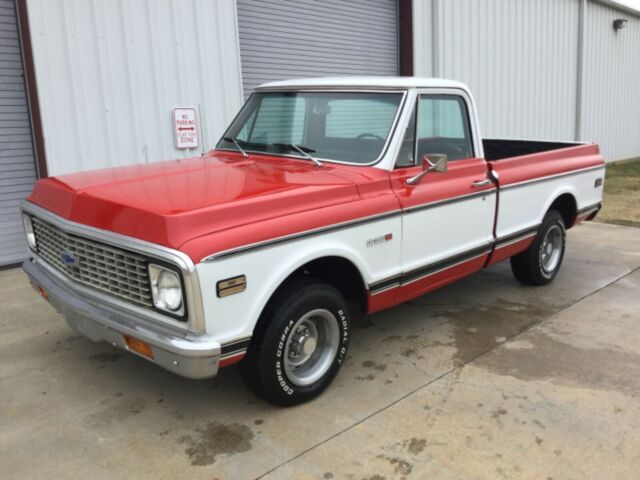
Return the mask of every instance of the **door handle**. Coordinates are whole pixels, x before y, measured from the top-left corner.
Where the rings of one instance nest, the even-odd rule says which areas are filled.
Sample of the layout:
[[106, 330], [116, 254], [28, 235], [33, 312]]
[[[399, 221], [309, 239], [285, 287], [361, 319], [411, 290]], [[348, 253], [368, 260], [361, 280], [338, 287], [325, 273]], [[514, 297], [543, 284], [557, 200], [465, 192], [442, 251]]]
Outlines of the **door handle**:
[[487, 186], [492, 182], [488, 179], [483, 180], [475, 181], [471, 184], [472, 186], [473, 187], [478, 188], [486, 186]]

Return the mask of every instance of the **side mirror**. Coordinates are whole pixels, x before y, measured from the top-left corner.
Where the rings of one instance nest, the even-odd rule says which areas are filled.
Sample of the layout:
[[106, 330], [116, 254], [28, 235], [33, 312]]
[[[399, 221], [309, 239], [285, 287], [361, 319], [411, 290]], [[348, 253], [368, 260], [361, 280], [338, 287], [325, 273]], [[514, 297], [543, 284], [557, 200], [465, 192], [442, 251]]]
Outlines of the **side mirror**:
[[414, 185], [420, 182], [420, 181], [429, 171], [434, 171], [442, 173], [447, 172], [448, 168], [448, 158], [446, 154], [425, 154], [421, 160], [422, 170], [419, 174], [409, 178], [405, 181], [409, 185]]
[[423, 170], [434, 171], [442, 173], [447, 172], [448, 168], [448, 156], [445, 154], [425, 154], [422, 158], [422, 162]]

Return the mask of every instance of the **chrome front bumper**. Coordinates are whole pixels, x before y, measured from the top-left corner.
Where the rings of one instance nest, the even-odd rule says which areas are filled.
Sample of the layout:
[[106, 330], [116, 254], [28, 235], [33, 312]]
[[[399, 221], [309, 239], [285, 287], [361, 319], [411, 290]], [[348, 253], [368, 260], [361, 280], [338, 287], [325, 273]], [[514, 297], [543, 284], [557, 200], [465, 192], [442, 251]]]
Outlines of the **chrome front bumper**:
[[[40, 287], [46, 292], [48, 301], [64, 316], [72, 329], [94, 341], [104, 341], [135, 354], [181, 376], [196, 379], [210, 378], [217, 374], [220, 354], [220, 344], [205, 337], [196, 336], [185, 332], [176, 332], [162, 325], [154, 325], [132, 313], [99, 300], [82, 295], [74, 291], [70, 282], [65, 282], [48, 271], [47, 267], [34, 258], [23, 262], [23, 270], [27, 273], [34, 288], [38, 291]], [[140, 354], [129, 348], [123, 334], [148, 343], [153, 351], [153, 359]]]

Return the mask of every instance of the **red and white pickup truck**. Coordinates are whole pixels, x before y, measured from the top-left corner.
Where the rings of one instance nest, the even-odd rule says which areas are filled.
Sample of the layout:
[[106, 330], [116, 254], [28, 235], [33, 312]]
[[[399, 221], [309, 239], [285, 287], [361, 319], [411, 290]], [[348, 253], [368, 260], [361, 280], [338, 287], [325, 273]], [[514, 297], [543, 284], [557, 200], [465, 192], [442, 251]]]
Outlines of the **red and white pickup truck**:
[[465, 85], [452, 81], [420, 78], [348, 77], [276, 82], [260, 86], [243, 107], [213, 151], [196, 158], [78, 173], [39, 180], [22, 207], [27, 242], [33, 256], [23, 264], [35, 288], [65, 317], [72, 328], [95, 341], [106, 341], [189, 378], [214, 377], [220, 368], [238, 362], [247, 384], [259, 395], [275, 404], [292, 405], [315, 397], [329, 385], [346, 357], [353, 319], [401, 303], [509, 258], [517, 280], [534, 286], [551, 282], [561, 265], [565, 248], [565, 230], [596, 215], [602, 202], [604, 164], [597, 145], [540, 141], [482, 139], [472, 95]]

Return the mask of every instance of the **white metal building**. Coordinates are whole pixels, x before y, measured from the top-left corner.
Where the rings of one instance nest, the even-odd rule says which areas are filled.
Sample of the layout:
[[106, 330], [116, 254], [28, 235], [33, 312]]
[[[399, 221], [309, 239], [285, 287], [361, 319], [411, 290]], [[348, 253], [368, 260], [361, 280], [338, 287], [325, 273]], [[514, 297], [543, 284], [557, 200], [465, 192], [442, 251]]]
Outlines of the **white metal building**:
[[[452, 78], [467, 83], [475, 94], [484, 135], [491, 137], [526, 137], [542, 139], [592, 141], [600, 144], [602, 152], [607, 160], [640, 157], [640, 13], [619, 7], [612, 2], [584, 0], [425, 0], [414, 2], [414, 70], [416, 75]], [[613, 29], [616, 19], [626, 20], [622, 29]]]
[[[348, 75], [413, 75], [451, 78], [467, 83], [474, 90], [484, 134], [491, 137], [597, 141], [606, 159], [611, 160], [640, 156], [640, 12], [605, 0], [0, 0], [0, 266], [17, 262], [25, 255], [17, 203], [29, 192], [36, 177], [125, 164], [196, 155], [212, 148], [253, 87], [266, 81], [297, 77]], [[177, 107], [191, 107], [197, 111], [198, 147], [190, 150], [176, 150], [172, 112]]]

